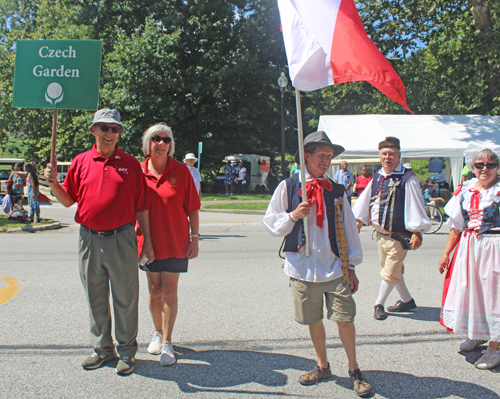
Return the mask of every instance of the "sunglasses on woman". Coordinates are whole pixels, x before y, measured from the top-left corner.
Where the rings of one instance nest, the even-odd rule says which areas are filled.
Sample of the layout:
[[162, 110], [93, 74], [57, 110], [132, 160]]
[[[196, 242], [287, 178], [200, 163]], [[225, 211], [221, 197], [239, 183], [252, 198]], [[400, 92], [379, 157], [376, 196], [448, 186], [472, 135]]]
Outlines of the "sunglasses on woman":
[[103, 125], [98, 125], [99, 129], [103, 132], [105, 133], [109, 131], [111, 129], [112, 132], [115, 133], [119, 133], [121, 132], [121, 128], [113, 126]]
[[153, 141], [157, 143], [160, 143], [162, 141], [166, 144], [172, 143], [171, 142], [171, 138], [167, 136], [167, 137], [158, 136], [154, 136], [150, 139]]
[[494, 163], [492, 162], [488, 163], [484, 163], [480, 162], [482, 163], [474, 163], [474, 168], [481, 170], [486, 166], [487, 169], [495, 169], [498, 165], [498, 163]]

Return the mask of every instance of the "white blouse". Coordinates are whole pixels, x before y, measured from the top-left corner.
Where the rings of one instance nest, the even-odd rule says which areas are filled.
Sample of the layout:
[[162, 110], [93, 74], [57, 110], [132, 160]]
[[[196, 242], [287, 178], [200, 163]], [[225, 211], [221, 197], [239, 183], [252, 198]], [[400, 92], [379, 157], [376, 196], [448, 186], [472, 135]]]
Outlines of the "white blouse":
[[[461, 202], [463, 197], [463, 208], [467, 210], [471, 210], [471, 200], [473, 193], [469, 189], [473, 189], [475, 184], [479, 180], [476, 178], [471, 179], [471, 180], [464, 182], [461, 191], [450, 200], [444, 209], [449, 218], [446, 223], [451, 227], [461, 232], [467, 229], [476, 229], [481, 226], [483, 218], [482, 212], [478, 212], [477, 217], [472, 216], [467, 227], [465, 224], [465, 220], [463, 216]], [[494, 202], [500, 201], [500, 182], [499, 182], [486, 190], [480, 191], [480, 199], [478, 209], [481, 210], [489, 206]]]

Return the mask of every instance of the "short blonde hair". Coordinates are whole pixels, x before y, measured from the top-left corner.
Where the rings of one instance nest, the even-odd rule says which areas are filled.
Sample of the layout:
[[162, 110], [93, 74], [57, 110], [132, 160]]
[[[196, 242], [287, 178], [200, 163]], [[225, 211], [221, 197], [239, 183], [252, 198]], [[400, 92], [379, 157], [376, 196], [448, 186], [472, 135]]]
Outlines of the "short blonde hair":
[[142, 146], [143, 152], [146, 156], [150, 154], [150, 142], [152, 137], [161, 133], [161, 132], [165, 132], [171, 139], [171, 141], [169, 149], [168, 156], [172, 156], [175, 151], [175, 143], [172, 132], [171, 128], [164, 123], [161, 123], [154, 125], [147, 129], [143, 134], [142, 141]]

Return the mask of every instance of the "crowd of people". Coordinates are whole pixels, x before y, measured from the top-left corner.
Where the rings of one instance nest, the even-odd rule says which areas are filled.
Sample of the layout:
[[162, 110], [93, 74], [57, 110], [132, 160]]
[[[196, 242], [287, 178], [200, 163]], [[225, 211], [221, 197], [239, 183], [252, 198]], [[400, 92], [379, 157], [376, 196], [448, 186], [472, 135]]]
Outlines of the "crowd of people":
[[[184, 163], [174, 160], [175, 142], [171, 127], [158, 123], [145, 131], [142, 138], [142, 150], [147, 157], [143, 164], [119, 149], [116, 142], [123, 129], [118, 111], [105, 109], [96, 112], [90, 130], [96, 140], [93, 148], [75, 158], [62, 185], [58, 182], [56, 169], [50, 163], [45, 170], [45, 177], [56, 197], [66, 207], [78, 202], [75, 220], [80, 224], [79, 245], [80, 276], [88, 300], [92, 354], [81, 363], [86, 370], [95, 369], [119, 357], [115, 372], [123, 376], [133, 372], [137, 349], [139, 270], [146, 272], [149, 290], [149, 306], [154, 332], [147, 351], [160, 357], [160, 365], [167, 366], [177, 363], [172, 338], [178, 307], [178, 285], [180, 274], [187, 272], [189, 260], [199, 256], [199, 190], [191, 170], [196, 160], [193, 154], [187, 154]], [[417, 250], [422, 244], [422, 235], [430, 226], [418, 180], [411, 170], [400, 164], [401, 150], [398, 138], [388, 137], [379, 144], [381, 167], [370, 180], [365, 168], [356, 182], [361, 192], [352, 210], [347, 195], [355, 179], [339, 175], [337, 184], [326, 175], [333, 159], [345, 150], [332, 142], [323, 131], [309, 134], [304, 141], [305, 160], [304, 171], [308, 202], [301, 199], [301, 174], [297, 173], [278, 184], [263, 220], [272, 235], [286, 237], [284, 271], [289, 277], [296, 322], [308, 326], [317, 357], [317, 367], [299, 377], [300, 384], [311, 385], [331, 377], [326, 347], [323, 308], [327, 308], [327, 318], [337, 323], [339, 334], [347, 357], [348, 371], [357, 396], [368, 397], [375, 391], [360, 369], [356, 355], [356, 334], [354, 324], [356, 306], [353, 296], [360, 284], [355, 269], [363, 262], [363, 250], [359, 236], [361, 227], [370, 224], [376, 231], [382, 279], [378, 296], [374, 304], [374, 319], [385, 320], [389, 313], [414, 311], [417, 306], [404, 281], [404, 260], [410, 250]], [[442, 273], [446, 270], [441, 323], [451, 331], [469, 336], [460, 346], [462, 351], [472, 350], [489, 341], [488, 349], [475, 366], [486, 370], [500, 364], [500, 311], [498, 274], [500, 267], [496, 260], [500, 253], [500, 185], [498, 175], [498, 151], [472, 149], [465, 156], [477, 177], [459, 187], [445, 209], [449, 216], [450, 235], [438, 268]], [[242, 161], [238, 173], [229, 161], [226, 166], [226, 195], [233, 194], [233, 182], [246, 180]], [[110, 292], [115, 313], [116, 349], [111, 335]], [[395, 287], [400, 297], [395, 306], [384, 307], [386, 299]], [[437, 200], [432, 190], [428, 199]]]
[[[302, 177], [298, 173], [280, 183], [272, 198], [264, 218], [264, 223], [272, 235], [285, 237], [284, 248], [286, 255], [283, 271], [289, 276], [296, 321], [308, 327], [317, 358], [317, 367], [298, 378], [302, 385], [311, 385], [331, 377], [325, 342], [326, 336], [323, 324], [323, 308], [327, 308], [327, 318], [337, 323], [340, 337], [347, 356], [348, 374], [353, 381], [355, 393], [362, 398], [373, 395], [374, 389], [361, 371], [356, 360], [354, 318], [356, 309], [352, 296], [360, 287], [355, 271], [364, 258], [358, 234], [364, 225], [372, 226], [376, 233], [382, 280], [374, 308], [374, 319], [385, 320], [389, 313], [412, 312], [418, 307], [406, 285], [404, 278], [404, 261], [409, 251], [419, 249], [422, 244], [422, 234], [429, 230], [431, 223], [426, 213], [425, 203], [437, 203], [443, 200], [432, 185], [423, 195], [418, 180], [409, 167], [401, 164], [400, 141], [395, 137], [388, 137], [378, 144], [381, 167], [369, 180], [365, 167], [356, 183], [362, 191], [351, 210], [349, 196], [354, 180], [344, 160], [333, 181], [326, 174], [333, 158], [345, 151], [342, 147], [331, 142], [324, 132], [314, 132], [304, 139], [306, 189], [308, 201], [302, 202], [300, 194]], [[500, 149], [469, 148], [465, 153], [466, 163], [477, 177], [460, 185], [444, 209], [449, 216], [450, 234], [438, 267], [440, 272], [447, 271], [443, 291], [441, 324], [451, 331], [468, 336], [459, 346], [460, 351], [471, 351], [488, 342], [488, 348], [474, 366], [480, 369], [490, 369], [500, 365], [500, 281], [497, 277], [500, 273], [500, 179], [498, 175]], [[395, 287], [400, 297], [394, 306], [384, 307], [386, 299]], [[308, 237], [305, 233], [305, 217], [307, 217]]]
[[[22, 162], [16, 163], [6, 183], [5, 195], [2, 199], [2, 210], [7, 214], [9, 219], [14, 219], [29, 223], [40, 222], [40, 217], [39, 194], [40, 196], [39, 185], [40, 187], [38, 172], [33, 159], [31, 162], [24, 164]], [[25, 194], [25, 187], [27, 187], [28, 213], [23, 206], [23, 198]]]
[[250, 178], [244, 165], [243, 159], [239, 161], [236, 167], [228, 160], [224, 169], [224, 183], [226, 194], [230, 196], [234, 195], [236, 190], [236, 194], [244, 194], [248, 195]]

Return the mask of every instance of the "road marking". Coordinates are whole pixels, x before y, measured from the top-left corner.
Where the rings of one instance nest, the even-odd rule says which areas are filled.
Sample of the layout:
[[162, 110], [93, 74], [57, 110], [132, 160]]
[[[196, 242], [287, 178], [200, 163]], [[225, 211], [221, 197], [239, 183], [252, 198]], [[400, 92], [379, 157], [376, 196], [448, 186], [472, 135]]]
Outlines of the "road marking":
[[[12, 299], [17, 293], [20, 289], [21, 288], [16, 279], [9, 277], [2, 277], [4, 278], [0, 278], [0, 305], [2, 305]], [[1, 282], [5, 282], [8, 286], [2, 286]]]

